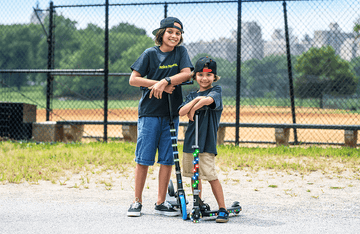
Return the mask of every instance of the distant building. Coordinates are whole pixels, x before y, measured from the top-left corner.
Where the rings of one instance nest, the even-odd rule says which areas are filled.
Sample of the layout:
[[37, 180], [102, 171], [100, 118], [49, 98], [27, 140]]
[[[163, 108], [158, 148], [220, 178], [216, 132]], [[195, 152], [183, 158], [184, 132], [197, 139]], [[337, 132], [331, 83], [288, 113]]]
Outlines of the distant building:
[[[276, 29], [272, 35], [271, 38], [273, 39], [270, 41], [266, 41], [265, 44], [264, 53], [265, 57], [272, 55], [284, 55], [287, 53], [286, 44], [286, 40], [284, 32], [282, 29]], [[289, 29], [290, 54], [295, 55], [299, 55], [306, 51], [310, 46], [309, 45], [309, 44], [311, 40], [308, 36], [303, 42], [304, 43], [300, 43], [297, 37], [293, 36], [292, 31], [293, 30]]]
[[[200, 53], [207, 53], [214, 57], [218, 57], [226, 59], [231, 62], [236, 61], [237, 57], [236, 55], [237, 47], [237, 31], [234, 30], [232, 33], [232, 38], [222, 38], [208, 42], [204, 42], [202, 41], [193, 43], [185, 44], [185, 46], [189, 53], [190, 59]], [[241, 60], [244, 61], [255, 58], [258, 59], [262, 59], [264, 56], [264, 49], [261, 30], [260, 26], [255, 22], [243, 22], [242, 25], [242, 31]]]
[[[343, 33], [337, 23], [331, 23], [329, 26], [330, 30], [319, 30], [314, 32], [314, 38], [312, 38], [306, 34], [303, 40], [299, 41], [299, 39], [293, 35], [292, 30], [289, 28], [290, 53], [293, 55], [299, 55], [307, 51], [312, 47], [332, 46], [335, 50], [336, 54], [349, 61], [353, 58], [360, 56], [360, 39], [355, 40], [355, 33]], [[275, 29], [269, 42], [262, 39], [262, 32], [260, 26], [255, 22], [243, 22], [241, 34], [242, 39], [241, 50], [241, 61], [246, 61], [252, 59], [260, 59], [272, 55], [286, 55], [286, 43], [284, 31], [283, 29]], [[202, 41], [193, 43], [186, 44], [185, 46], [188, 50], [191, 59], [199, 53], [206, 53], [212, 56], [226, 59], [231, 62], [236, 61], [237, 41], [237, 31], [233, 30], [231, 38], [221, 38], [207, 42]]]
[[348, 61], [351, 61], [353, 58], [360, 57], [360, 38], [359, 38], [355, 40], [355, 38], [348, 38], [350, 39], [346, 39], [342, 45], [341, 44], [340, 56], [343, 60], [344, 59]]
[[321, 48], [322, 46], [326, 46], [330, 45], [331, 46], [335, 49], [335, 54], [340, 55], [341, 50], [341, 46], [344, 42], [346, 40], [350, 38], [354, 38], [354, 34], [352, 33], [343, 33], [337, 23], [331, 23], [329, 26], [330, 30], [319, 31], [315, 31], [314, 36], [313, 42], [313, 46], [316, 47]]
[[220, 39], [207, 42], [202, 41], [193, 43], [186, 44], [185, 47], [187, 48], [189, 55], [191, 59], [198, 54], [202, 53], [206, 53], [209, 54], [214, 57], [218, 57], [226, 59], [229, 59], [229, 47], [233, 41], [229, 39], [224, 38], [220, 38]]

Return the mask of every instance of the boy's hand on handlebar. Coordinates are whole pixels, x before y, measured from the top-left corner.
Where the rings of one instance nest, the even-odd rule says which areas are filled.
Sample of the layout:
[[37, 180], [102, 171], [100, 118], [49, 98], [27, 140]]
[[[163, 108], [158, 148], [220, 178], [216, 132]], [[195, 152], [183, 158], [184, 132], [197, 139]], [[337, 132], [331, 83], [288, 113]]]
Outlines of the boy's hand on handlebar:
[[153, 96], [158, 99], [161, 99], [162, 98], [162, 94], [164, 90], [167, 85], [167, 83], [164, 79], [165, 82], [162, 81], [162, 80], [158, 82], [154, 85], [148, 88], [151, 89], [149, 97], [151, 100], [152, 96]]

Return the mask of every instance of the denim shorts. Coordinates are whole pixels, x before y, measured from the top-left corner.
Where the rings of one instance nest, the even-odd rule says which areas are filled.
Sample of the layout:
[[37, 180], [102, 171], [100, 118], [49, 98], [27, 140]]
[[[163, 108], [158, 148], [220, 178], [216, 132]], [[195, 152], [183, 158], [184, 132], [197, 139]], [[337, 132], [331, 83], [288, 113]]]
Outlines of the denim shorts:
[[[174, 165], [174, 161], [172, 143], [169, 123], [170, 119], [169, 117], [140, 117], [138, 121], [137, 129], [138, 135], [135, 156], [135, 162], [139, 164], [149, 166], [154, 165], [156, 152], [158, 151], [158, 159], [157, 163], [164, 165]], [[179, 117], [175, 117], [173, 121], [175, 126], [177, 136], [179, 121]]]

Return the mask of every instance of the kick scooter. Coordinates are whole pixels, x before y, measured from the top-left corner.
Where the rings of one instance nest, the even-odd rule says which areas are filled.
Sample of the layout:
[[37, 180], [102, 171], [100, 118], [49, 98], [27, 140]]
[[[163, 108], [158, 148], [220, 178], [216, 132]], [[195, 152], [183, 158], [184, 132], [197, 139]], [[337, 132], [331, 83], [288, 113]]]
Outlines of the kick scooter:
[[[200, 190], [198, 189], [199, 179], [198, 180], [199, 174], [199, 144], [198, 146], [199, 130], [198, 123], [199, 117], [199, 113], [197, 110], [195, 113], [195, 144], [191, 147], [195, 150], [193, 154], [194, 158], [193, 162], [194, 166], [193, 171], [194, 173], [192, 178], [193, 182], [192, 186], [193, 188], [193, 197], [194, 195], [193, 204], [193, 208], [190, 214], [190, 218], [194, 223], [198, 223], [202, 217], [212, 217], [218, 215], [218, 211], [211, 211], [210, 206], [206, 204], [201, 201], [199, 196]], [[239, 214], [242, 209], [239, 202], [235, 201], [230, 208], [226, 208], [228, 212], [236, 215]]]
[[[171, 101], [171, 96], [172, 95], [168, 94], [168, 104], [170, 119], [169, 125], [170, 125], [171, 140], [172, 142], [173, 153], [175, 165], [175, 171], [177, 183], [177, 191], [175, 194], [173, 184], [171, 180], [169, 181], [168, 190], [168, 194], [166, 195], [166, 199], [169, 203], [175, 207], [179, 207], [182, 214], [183, 221], [184, 220], [188, 219], [188, 216], [186, 207], [187, 201], [186, 202], [185, 192], [183, 188], [182, 178], [181, 173], [181, 169], [179, 161], [178, 151], [177, 144], [177, 136], [175, 127], [173, 119], [173, 115]], [[181, 84], [179, 85], [184, 85], [193, 84], [193, 81], [189, 81]]]

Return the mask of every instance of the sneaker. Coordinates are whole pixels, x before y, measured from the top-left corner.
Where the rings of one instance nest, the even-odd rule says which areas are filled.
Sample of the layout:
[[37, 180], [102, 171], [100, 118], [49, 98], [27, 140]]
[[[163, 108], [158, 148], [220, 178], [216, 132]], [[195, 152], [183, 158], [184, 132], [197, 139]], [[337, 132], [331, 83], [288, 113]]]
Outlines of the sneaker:
[[220, 208], [218, 212], [218, 215], [216, 221], [218, 223], [224, 223], [228, 222], [229, 218], [229, 213], [226, 209], [222, 208]]
[[127, 216], [132, 217], [139, 217], [141, 215], [141, 211], [142, 205], [141, 203], [136, 201], [137, 202], [135, 202], [131, 204], [129, 210], [128, 208]]
[[166, 201], [159, 205], [158, 206], [155, 202], [155, 214], [158, 214], [168, 216], [176, 216], [180, 215], [180, 210], [175, 210], [171, 204], [168, 202]]

